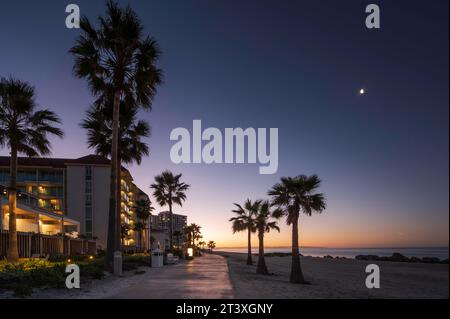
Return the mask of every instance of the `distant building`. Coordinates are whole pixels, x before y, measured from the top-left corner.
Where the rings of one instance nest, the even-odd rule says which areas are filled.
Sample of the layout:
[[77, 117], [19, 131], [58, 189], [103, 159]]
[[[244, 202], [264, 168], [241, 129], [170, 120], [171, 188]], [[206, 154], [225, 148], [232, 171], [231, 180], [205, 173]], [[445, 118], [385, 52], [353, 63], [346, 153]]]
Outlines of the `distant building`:
[[[187, 216], [173, 213], [172, 215], [173, 217], [173, 231], [183, 231], [184, 228], [187, 224]], [[164, 211], [159, 213], [159, 220], [161, 228], [170, 229], [170, 212], [166, 211]]]
[[[159, 236], [160, 242], [169, 242], [170, 220], [170, 212], [166, 211], [162, 211], [157, 215], [151, 215], [151, 235], [155, 238], [154, 234], [159, 231]], [[173, 213], [173, 231], [174, 235], [173, 244], [176, 246], [184, 246], [184, 237], [183, 235], [184, 227], [187, 226], [187, 216]], [[177, 231], [181, 235], [177, 237], [176, 236]], [[161, 236], [167, 236], [164, 238]]]
[[[18, 199], [18, 231], [29, 232], [40, 232], [52, 235], [64, 232], [76, 231], [88, 238], [97, 238], [99, 247], [106, 248], [108, 229], [110, 174], [110, 160], [94, 154], [76, 159], [42, 158], [19, 158], [17, 182], [21, 195]], [[133, 230], [133, 225], [136, 221], [134, 210], [136, 199], [149, 197], [133, 183], [133, 179], [129, 171], [123, 168], [121, 183], [121, 199], [122, 221], [130, 226], [130, 230], [124, 242], [125, 246], [133, 246], [138, 245], [138, 235]], [[7, 187], [9, 183], [9, 157], [0, 157], [0, 187]], [[8, 221], [8, 206], [6, 196], [0, 196], [2, 199], [0, 225], [2, 229], [7, 229]], [[143, 243], [144, 249], [148, 249], [150, 245], [150, 227], [143, 234]], [[150, 221], [145, 222], [150, 225]]]

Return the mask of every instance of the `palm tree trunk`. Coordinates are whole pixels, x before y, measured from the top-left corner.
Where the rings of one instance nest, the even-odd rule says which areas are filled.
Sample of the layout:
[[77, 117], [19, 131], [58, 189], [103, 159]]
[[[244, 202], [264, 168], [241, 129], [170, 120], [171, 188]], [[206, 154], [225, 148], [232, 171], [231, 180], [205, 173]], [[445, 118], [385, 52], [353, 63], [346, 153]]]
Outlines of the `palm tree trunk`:
[[170, 252], [172, 253], [173, 251], [173, 217], [172, 206], [172, 202], [170, 198], [168, 205], [169, 204], [169, 241]]
[[13, 263], [18, 262], [19, 258], [18, 245], [17, 235], [16, 214], [16, 209], [17, 193], [16, 189], [17, 177], [17, 150], [15, 146], [11, 146], [10, 171], [10, 186], [8, 192], [8, 201], [9, 209], [8, 207], [9, 217], [9, 242], [7, 254], [7, 260]]
[[[118, 154], [118, 142], [119, 120], [120, 94], [120, 90], [116, 90], [114, 95], [113, 112], [112, 144], [111, 157], [111, 165], [110, 188], [109, 216], [108, 225], [107, 257], [107, 262], [112, 263], [114, 254], [114, 251], [120, 249], [120, 219], [117, 221], [116, 207], [117, 203], [116, 192], [117, 187], [118, 187], [116, 178]], [[117, 226], [119, 224], [119, 232]]]
[[267, 275], [268, 274], [268, 270], [265, 262], [264, 249], [264, 228], [263, 230], [259, 230], [258, 234], [259, 244], [259, 253], [258, 258], [257, 271], [256, 269], [257, 274]]
[[253, 265], [252, 258], [251, 240], [251, 230], [249, 226], [248, 231], [248, 250], [247, 261], [247, 265]]
[[290, 283], [299, 283], [306, 284], [309, 283], [305, 281], [301, 267], [300, 260], [299, 251], [299, 247], [298, 224], [298, 215], [294, 219], [292, 226], [292, 261], [290, 279]]
[[121, 163], [120, 150], [118, 149], [117, 163], [118, 163], [117, 167], [116, 168], [116, 181], [117, 185], [116, 192], [116, 196], [117, 200], [116, 205], [116, 219], [118, 222], [116, 226], [118, 232], [121, 232], [121, 223], [122, 225], [121, 218]]
[[115, 192], [115, 184], [116, 182], [115, 175], [111, 164], [110, 183], [110, 195], [109, 208], [108, 227], [107, 250], [107, 262], [112, 264], [113, 260], [114, 251], [116, 251], [116, 242], [115, 237], [117, 232], [116, 225], [116, 210], [115, 212], [116, 201], [114, 200]]

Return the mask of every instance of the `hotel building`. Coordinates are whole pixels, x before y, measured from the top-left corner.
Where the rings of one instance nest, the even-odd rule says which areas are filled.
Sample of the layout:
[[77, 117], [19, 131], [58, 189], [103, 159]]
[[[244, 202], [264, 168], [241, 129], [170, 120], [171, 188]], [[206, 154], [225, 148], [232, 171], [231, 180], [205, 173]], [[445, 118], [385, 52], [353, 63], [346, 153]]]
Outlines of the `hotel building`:
[[[110, 160], [95, 154], [75, 159], [41, 158], [18, 158], [18, 167], [17, 184], [20, 191], [17, 206], [17, 230], [21, 232], [32, 232], [52, 235], [75, 232], [89, 239], [97, 239], [98, 248], [106, 248], [108, 229], [109, 193], [110, 185]], [[144, 198], [148, 196], [136, 186], [129, 171], [123, 168], [121, 183], [121, 198], [122, 222], [128, 224], [130, 229], [123, 244], [127, 246], [137, 246], [139, 237], [132, 229], [135, 222], [134, 207], [137, 198]], [[0, 157], [0, 187], [5, 187], [9, 185], [9, 157]], [[8, 207], [7, 198], [3, 194], [1, 204], [0, 229], [8, 230]], [[142, 249], [148, 249], [150, 245], [150, 227], [143, 232]], [[150, 221], [146, 221], [149, 226]]]

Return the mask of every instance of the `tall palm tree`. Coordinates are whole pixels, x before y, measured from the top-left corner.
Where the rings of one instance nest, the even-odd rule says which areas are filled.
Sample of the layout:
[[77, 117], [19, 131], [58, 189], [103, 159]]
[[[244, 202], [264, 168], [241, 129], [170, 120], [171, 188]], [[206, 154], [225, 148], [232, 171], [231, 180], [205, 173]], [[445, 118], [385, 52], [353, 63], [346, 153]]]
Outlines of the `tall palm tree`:
[[138, 232], [139, 236], [139, 246], [142, 247], [142, 241], [143, 233], [148, 226], [148, 219], [150, 218], [151, 214], [151, 213], [154, 209], [149, 199], [140, 199], [136, 201], [135, 210], [137, 221], [134, 225], [134, 230]]
[[[117, 167], [116, 180], [117, 185], [121, 185], [120, 181], [121, 179], [122, 163], [129, 164], [136, 162], [139, 166], [143, 157], [149, 155], [149, 149], [147, 144], [141, 140], [150, 136], [150, 128], [147, 122], [136, 119], [137, 115], [137, 108], [124, 102], [121, 102], [120, 115], [120, 122], [122, 123], [119, 130], [118, 165]], [[88, 109], [85, 119], [82, 121], [81, 126], [88, 131], [88, 146], [95, 149], [96, 154], [107, 157], [111, 156], [112, 116], [113, 118], [112, 109], [108, 107], [107, 99], [100, 97], [95, 104]], [[121, 210], [120, 205], [116, 205], [116, 215], [120, 222]], [[118, 187], [116, 196], [120, 199], [120, 187]], [[110, 190], [113, 189], [111, 185]]]
[[201, 234], [201, 226], [198, 225], [194, 223], [189, 224], [191, 225], [185, 226], [184, 231], [186, 235], [187, 241], [188, 246], [192, 247], [195, 250], [197, 246], [195, 242], [203, 238]]
[[325, 198], [323, 193], [316, 193], [316, 190], [320, 187], [321, 181], [317, 175], [308, 176], [302, 175], [294, 177], [285, 177], [281, 178], [281, 182], [276, 184], [269, 190], [268, 195], [272, 196], [272, 205], [282, 209], [287, 219], [287, 224], [292, 226], [292, 260], [290, 280], [293, 283], [308, 283], [304, 278], [300, 263], [299, 250], [298, 222], [301, 211], [309, 217], [314, 213], [321, 213], [326, 207]]
[[9, 148], [11, 156], [10, 161], [10, 177], [8, 190], [9, 234], [9, 245], [7, 253], [8, 262], [17, 262], [19, 257], [18, 250], [16, 218], [17, 186], [17, 161], [19, 153], [24, 154], [29, 157], [33, 157], [50, 154], [50, 146], [49, 135], [53, 135], [58, 137], [62, 137], [63, 133], [61, 129], [55, 126], [55, 124], [60, 124], [60, 120], [55, 113], [47, 109], [40, 110], [36, 110], [35, 93], [34, 88], [27, 83], [11, 78], [0, 78], [0, 146]]
[[187, 248], [190, 246], [192, 246], [193, 238], [193, 231], [191, 225], [186, 225], [185, 227], [184, 225], [183, 231], [185, 238], [185, 248]]
[[251, 234], [256, 231], [255, 222], [255, 217], [258, 211], [262, 201], [257, 201], [253, 202], [249, 199], [247, 199], [243, 207], [241, 205], [234, 203], [237, 208], [231, 211], [237, 215], [236, 217], [232, 217], [229, 221], [232, 222], [232, 227], [233, 233], [247, 231], [248, 250], [247, 259], [247, 265], [253, 265], [252, 257]]
[[125, 240], [130, 239], [129, 232], [132, 228], [128, 223], [122, 222], [121, 221], [120, 228], [121, 244], [124, 245], [125, 245]]
[[276, 209], [273, 211], [270, 210], [270, 205], [269, 201], [263, 201], [260, 206], [255, 219], [255, 224], [258, 234], [259, 245], [258, 260], [256, 272], [259, 274], [267, 275], [269, 273], [265, 262], [264, 249], [264, 235], [274, 229], [280, 232], [280, 228], [278, 226], [276, 221], [270, 221], [271, 217], [277, 218], [281, 217], [283, 212], [279, 209]]
[[[149, 150], [148, 145], [142, 140], [150, 136], [150, 127], [146, 121], [136, 119], [138, 111], [136, 107], [125, 102], [121, 102], [120, 113], [119, 115], [121, 124], [118, 137], [118, 150], [117, 159], [119, 164], [116, 168], [115, 181], [111, 180], [110, 191], [115, 190], [117, 198], [120, 198], [120, 192], [122, 164], [130, 164], [134, 162], [140, 165], [144, 156], [149, 156]], [[101, 97], [87, 111], [85, 117], [81, 123], [81, 127], [87, 130], [88, 140], [88, 147], [94, 149], [96, 154], [106, 157], [111, 157], [112, 143], [112, 131], [113, 115], [112, 108], [108, 107], [108, 99]], [[115, 214], [120, 222], [121, 210], [120, 205], [116, 205], [116, 210]], [[116, 184], [120, 186], [117, 189], [111, 184]]]
[[169, 210], [169, 243], [170, 251], [173, 252], [173, 203], [181, 206], [186, 199], [186, 193], [190, 186], [180, 180], [183, 174], [174, 175], [171, 171], [165, 171], [160, 175], [155, 176], [155, 183], [151, 184], [150, 188], [154, 189], [153, 194], [157, 201], [160, 206], [168, 206]]
[[133, 224], [133, 228], [132, 229], [138, 233], [138, 245], [140, 249], [142, 246], [142, 234], [143, 232], [146, 228], [147, 224], [144, 222], [140, 220]]
[[112, 261], [114, 251], [120, 249], [120, 239], [119, 224], [120, 218], [117, 214], [119, 202], [117, 189], [121, 186], [117, 182], [117, 175], [120, 165], [118, 158], [120, 103], [125, 100], [127, 105], [149, 108], [156, 93], [156, 86], [161, 83], [162, 71], [155, 66], [159, 56], [158, 45], [154, 39], [144, 36], [142, 23], [130, 6], [121, 9], [114, 1], [108, 0], [105, 17], [98, 17], [99, 27], [95, 28], [85, 16], [79, 24], [83, 34], [78, 37], [75, 45], [68, 51], [75, 56], [74, 71], [75, 76], [87, 79], [91, 91], [94, 96], [112, 97], [110, 106], [112, 110], [111, 165], [111, 182], [109, 212], [107, 253], [107, 261]]

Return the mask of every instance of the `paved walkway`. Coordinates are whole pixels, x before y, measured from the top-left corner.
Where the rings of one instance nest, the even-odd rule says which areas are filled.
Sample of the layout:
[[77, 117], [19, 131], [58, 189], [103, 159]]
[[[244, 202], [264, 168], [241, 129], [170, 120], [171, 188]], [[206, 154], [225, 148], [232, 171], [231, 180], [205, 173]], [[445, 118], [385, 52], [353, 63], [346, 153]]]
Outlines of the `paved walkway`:
[[162, 268], [153, 268], [147, 273], [141, 277], [142, 279], [139, 284], [134, 286], [120, 289], [117, 293], [107, 298], [125, 299], [129, 298], [138, 299], [162, 299], [166, 298], [181, 299], [200, 299], [233, 298], [234, 296], [232, 287], [229, 276], [227, 263], [224, 257], [216, 255], [205, 254], [204, 256], [196, 258], [191, 261], [181, 261], [176, 265], [165, 266]]

